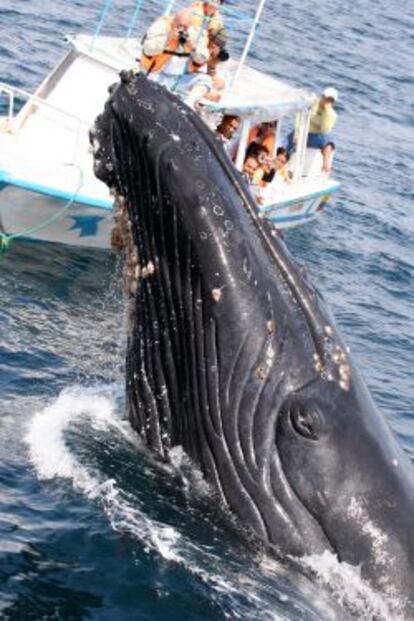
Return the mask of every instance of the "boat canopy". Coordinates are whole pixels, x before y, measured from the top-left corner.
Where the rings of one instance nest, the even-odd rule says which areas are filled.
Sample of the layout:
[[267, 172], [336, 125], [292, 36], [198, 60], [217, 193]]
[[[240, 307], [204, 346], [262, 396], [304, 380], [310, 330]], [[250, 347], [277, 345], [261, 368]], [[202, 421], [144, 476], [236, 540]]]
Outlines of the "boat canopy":
[[[241, 69], [236, 87], [224, 92], [219, 102], [204, 101], [204, 105], [209, 111], [223, 114], [236, 115], [244, 119], [249, 119], [252, 123], [278, 120], [285, 116], [310, 109], [315, 100], [315, 95], [307, 90], [293, 87], [284, 82], [245, 65]], [[229, 74], [236, 70], [237, 61], [229, 60], [227, 69]]]

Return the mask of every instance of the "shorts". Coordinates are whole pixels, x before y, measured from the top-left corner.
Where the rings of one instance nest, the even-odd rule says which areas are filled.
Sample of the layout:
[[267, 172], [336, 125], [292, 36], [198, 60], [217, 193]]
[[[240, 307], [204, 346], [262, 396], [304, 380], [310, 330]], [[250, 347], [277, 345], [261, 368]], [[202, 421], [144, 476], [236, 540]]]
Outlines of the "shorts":
[[[315, 149], [323, 149], [325, 146], [330, 145], [335, 149], [335, 144], [332, 138], [332, 133], [309, 133], [307, 141], [307, 147]], [[294, 148], [293, 137], [294, 139], [294, 132], [292, 131], [286, 138], [283, 145], [290, 153]]]
[[335, 145], [332, 139], [332, 133], [309, 133], [307, 141], [307, 148], [322, 149], [328, 145], [331, 145], [334, 149]]

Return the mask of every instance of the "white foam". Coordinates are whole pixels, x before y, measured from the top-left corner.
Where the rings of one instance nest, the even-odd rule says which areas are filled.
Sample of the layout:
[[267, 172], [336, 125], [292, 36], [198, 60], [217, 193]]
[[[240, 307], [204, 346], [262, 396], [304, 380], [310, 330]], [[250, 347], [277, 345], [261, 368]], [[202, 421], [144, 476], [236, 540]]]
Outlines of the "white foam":
[[339, 562], [336, 556], [326, 550], [323, 554], [307, 556], [302, 559], [302, 564], [313, 572], [320, 583], [327, 586], [340, 605], [361, 621], [376, 619], [376, 621], [402, 621], [403, 617], [398, 614], [398, 602], [386, 602], [382, 596], [365, 583], [361, 577], [360, 568], [343, 562]]
[[25, 439], [29, 447], [30, 458], [40, 479], [66, 478], [71, 481], [75, 489], [101, 505], [107, 515], [114, 530], [131, 533], [145, 544], [145, 548], [155, 550], [166, 560], [182, 561], [174, 550], [181, 535], [172, 528], [150, 519], [128, 500], [125, 494], [118, 487], [114, 479], [103, 479], [99, 473], [90, 470], [80, 462], [71, 452], [65, 441], [65, 432], [69, 426], [80, 419], [89, 419], [92, 428], [117, 433], [129, 442], [136, 444], [138, 440], [129, 425], [115, 415], [117, 388], [107, 389], [75, 386], [64, 390], [54, 402], [43, 410], [35, 414]]

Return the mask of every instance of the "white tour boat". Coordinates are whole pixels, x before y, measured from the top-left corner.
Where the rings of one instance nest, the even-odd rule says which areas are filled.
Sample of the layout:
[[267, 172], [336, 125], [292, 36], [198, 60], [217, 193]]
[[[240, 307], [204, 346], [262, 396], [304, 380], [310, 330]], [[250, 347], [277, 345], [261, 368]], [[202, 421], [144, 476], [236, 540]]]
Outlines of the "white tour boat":
[[[72, 48], [33, 94], [0, 82], [4, 114], [0, 118], [0, 250], [5, 248], [13, 237], [23, 237], [90, 247], [109, 247], [112, 224], [112, 200], [105, 185], [95, 178], [89, 144], [89, 130], [108, 96], [108, 87], [117, 81], [121, 70], [136, 69], [140, 51], [139, 36], [133, 36], [143, 0], [137, 0], [127, 32], [124, 37], [101, 36], [101, 30], [113, 0], [106, 0], [97, 30], [94, 35], [80, 34], [67, 38]], [[226, 69], [230, 85], [218, 103], [204, 103], [216, 115], [235, 114], [242, 118], [242, 128], [235, 165], [241, 170], [250, 128], [255, 124], [266, 121], [277, 121], [277, 142], [287, 119], [301, 115], [295, 156], [289, 161], [292, 181], [267, 194], [265, 200], [258, 207], [261, 214], [280, 228], [296, 226], [316, 218], [329, 196], [340, 187], [336, 181], [321, 173], [321, 155], [319, 150], [305, 148], [311, 107], [315, 100], [315, 95], [303, 89], [295, 88], [275, 78], [249, 67], [245, 63], [265, 2], [261, 0], [252, 19], [252, 26], [240, 60], [227, 60]], [[170, 13], [174, 3], [170, 1], [164, 13]], [[226, 21], [226, 11], [223, 6], [223, 16]]]

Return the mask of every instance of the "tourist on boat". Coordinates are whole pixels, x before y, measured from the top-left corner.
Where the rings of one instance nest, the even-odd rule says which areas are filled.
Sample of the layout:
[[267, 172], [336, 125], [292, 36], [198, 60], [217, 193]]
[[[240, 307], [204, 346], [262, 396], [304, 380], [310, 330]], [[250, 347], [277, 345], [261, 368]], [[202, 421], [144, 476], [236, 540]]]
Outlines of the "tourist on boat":
[[242, 174], [243, 178], [250, 184], [255, 184], [255, 174], [259, 168], [260, 165], [258, 159], [252, 155], [246, 157], [243, 165]]
[[262, 193], [262, 189], [261, 185], [257, 181], [256, 174], [260, 168], [260, 164], [258, 159], [252, 155], [248, 155], [245, 159], [242, 170], [242, 176], [248, 185], [251, 192], [253, 196], [257, 203], [262, 204], [264, 201]]
[[220, 69], [220, 65], [229, 59], [229, 55], [225, 48], [227, 41], [227, 35], [223, 27], [216, 32], [212, 32], [208, 34], [208, 46], [209, 58], [207, 62], [207, 75], [201, 80], [198, 73], [194, 74], [184, 82], [184, 84], [179, 83], [178, 94], [182, 95], [186, 102], [189, 106], [196, 109], [208, 126], [216, 125], [214, 119], [210, 119], [211, 113], [204, 109], [202, 99], [217, 102], [221, 99], [223, 92], [227, 86], [228, 79], [225, 71]]
[[224, 149], [231, 159], [233, 158], [236, 145], [238, 141], [237, 134], [241, 122], [239, 117], [234, 115], [225, 115], [216, 129], [216, 134], [219, 139], [223, 142]]
[[[322, 170], [328, 174], [331, 172], [335, 146], [332, 137], [332, 132], [337, 120], [337, 115], [334, 106], [338, 98], [338, 91], [332, 87], [328, 87], [323, 91], [322, 95], [315, 103], [311, 113], [307, 143], [307, 147], [313, 149], [320, 149], [322, 154]], [[288, 136], [287, 145], [288, 150], [291, 151], [296, 141], [295, 132], [293, 132]]]
[[142, 48], [142, 53], [140, 65], [142, 71], [146, 72], [148, 76], [169, 88], [176, 89], [178, 82], [181, 88], [185, 88], [185, 83], [192, 87], [196, 84], [210, 83], [207, 73], [206, 64], [209, 57], [208, 46], [208, 39], [206, 33], [199, 35], [194, 25], [192, 10], [187, 9], [178, 12], [174, 15], [160, 17], [151, 25], [144, 38]]
[[263, 146], [258, 143], [253, 142], [249, 146], [247, 150], [245, 159], [251, 156], [257, 159], [259, 163], [259, 167], [255, 174], [255, 182], [263, 188], [266, 184], [266, 183], [272, 180], [275, 174], [272, 168], [272, 159], [268, 150], [265, 146]]
[[254, 144], [258, 144], [266, 148], [269, 154], [273, 155], [275, 151], [276, 132], [276, 128], [277, 124], [276, 121], [272, 121], [268, 122], [264, 122], [260, 124], [253, 127], [250, 131], [247, 144], [248, 144], [247, 151], [247, 155], [250, 149]]
[[217, 31], [209, 33], [209, 40], [208, 44], [209, 58], [207, 62], [207, 73], [211, 80], [211, 89], [206, 93], [205, 98], [211, 101], [218, 102], [227, 86], [228, 79], [226, 73], [221, 69], [222, 63], [226, 62], [229, 58], [229, 55], [226, 49], [227, 41], [227, 34], [223, 27]]
[[333, 157], [335, 148], [331, 133], [337, 121], [337, 115], [334, 106], [338, 98], [338, 91], [332, 87], [328, 87], [323, 92], [322, 96], [315, 105], [312, 111], [310, 121], [307, 145], [310, 148], [320, 148], [322, 152], [323, 160], [322, 170], [327, 173], [331, 173]]
[[289, 184], [291, 180], [290, 175], [287, 169], [287, 164], [289, 160], [289, 154], [286, 148], [280, 147], [277, 149], [275, 157], [271, 157], [267, 149], [264, 146], [254, 143], [249, 146], [248, 155], [256, 158], [259, 163], [259, 167], [255, 174], [255, 180], [261, 187], [265, 187], [275, 179]]
[[287, 165], [290, 158], [289, 153], [286, 148], [282, 147], [278, 147], [276, 152], [276, 156], [273, 161], [273, 169], [275, 173], [274, 179], [275, 178], [286, 183], [291, 183], [291, 176], [288, 170]]

